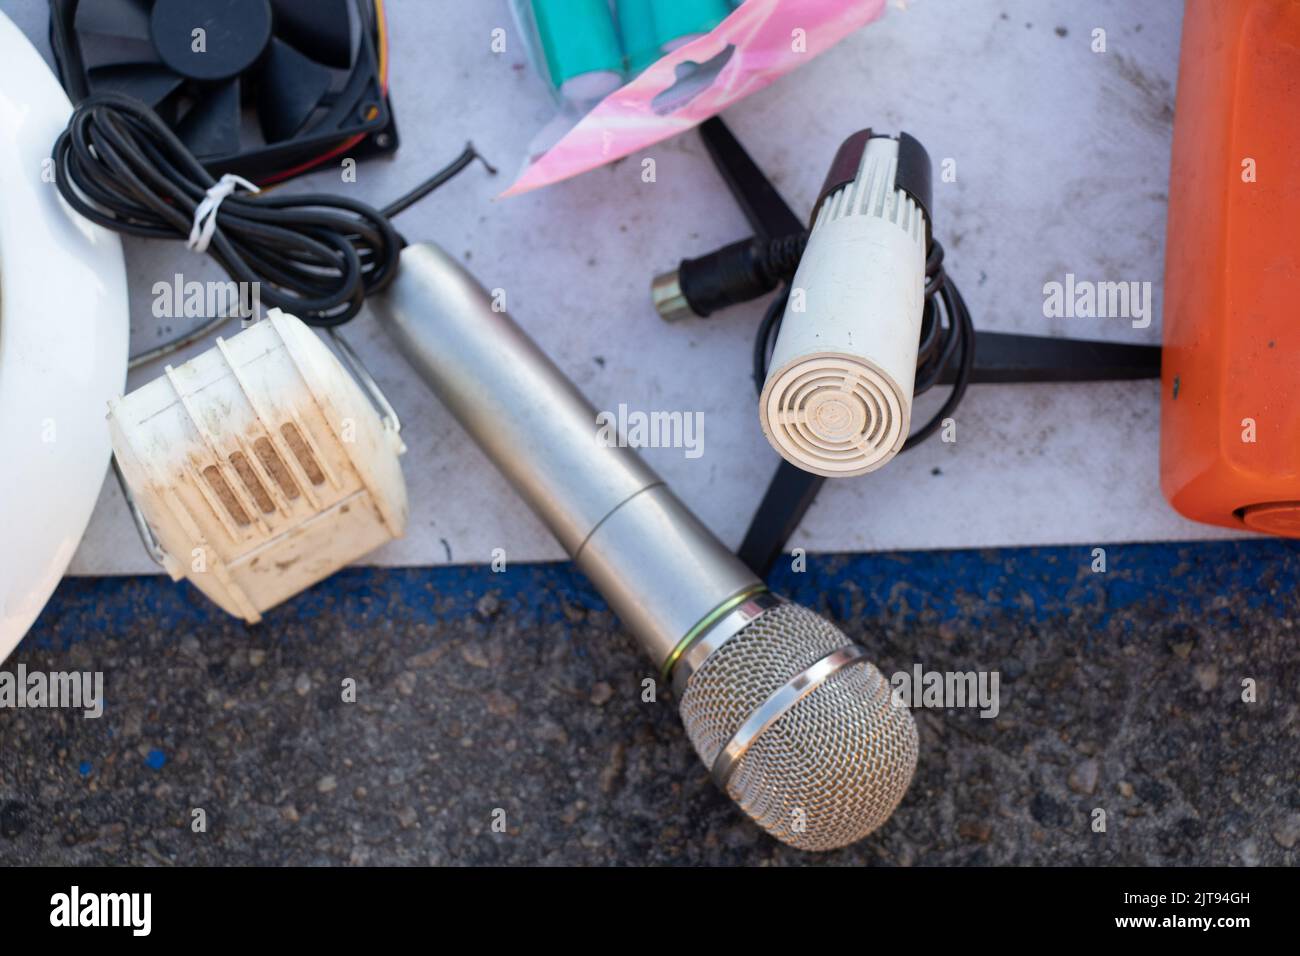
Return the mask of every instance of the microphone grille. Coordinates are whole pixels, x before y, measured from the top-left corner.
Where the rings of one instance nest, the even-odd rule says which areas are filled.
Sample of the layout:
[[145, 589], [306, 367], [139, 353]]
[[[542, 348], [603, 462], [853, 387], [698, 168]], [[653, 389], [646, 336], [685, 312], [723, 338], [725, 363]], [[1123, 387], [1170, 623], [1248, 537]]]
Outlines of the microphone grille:
[[[894, 704], [888, 683], [875, 666], [859, 658], [839, 668], [759, 733], [735, 764], [725, 785], [728, 793], [755, 822], [781, 841], [804, 850], [831, 850], [862, 839], [888, 819], [908, 787], [917, 761], [917, 732], [909, 710]], [[689, 679], [679, 708], [688, 734], [704, 764], [711, 767], [745, 722], [794, 677], [834, 652], [854, 646], [838, 628], [810, 610], [794, 604], [784, 604], [762, 615], [711, 655]]]
[[827, 477], [857, 476], [876, 470], [894, 458], [906, 440], [910, 414], [910, 396], [878, 368], [858, 356], [828, 353], [798, 358], [769, 376], [760, 400], [760, 422], [771, 444], [785, 459], [805, 471]]

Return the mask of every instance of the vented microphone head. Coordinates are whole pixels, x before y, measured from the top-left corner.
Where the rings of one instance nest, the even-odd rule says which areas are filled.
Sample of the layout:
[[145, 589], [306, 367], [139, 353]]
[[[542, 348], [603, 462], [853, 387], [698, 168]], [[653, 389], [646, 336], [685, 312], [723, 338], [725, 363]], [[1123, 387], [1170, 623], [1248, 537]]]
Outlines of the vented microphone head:
[[901, 448], [907, 437], [910, 415], [911, 391], [863, 358], [839, 353], [801, 357], [770, 378], [763, 394], [762, 417], [769, 439], [783, 457], [803, 470], [828, 477], [852, 476], [871, 471], [888, 462]]
[[754, 821], [778, 839], [799, 849], [819, 851], [840, 848], [863, 838], [887, 820], [907, 790], [916, 765], [918, 749], [916, 726], [907, 707], [895, 703], [889, 684], [860, 648], [827, 620], [801, 606], [784, 603], [762, 614], [716, 650], [689, 676], [679, 707], [690, 740], [718, 783]]

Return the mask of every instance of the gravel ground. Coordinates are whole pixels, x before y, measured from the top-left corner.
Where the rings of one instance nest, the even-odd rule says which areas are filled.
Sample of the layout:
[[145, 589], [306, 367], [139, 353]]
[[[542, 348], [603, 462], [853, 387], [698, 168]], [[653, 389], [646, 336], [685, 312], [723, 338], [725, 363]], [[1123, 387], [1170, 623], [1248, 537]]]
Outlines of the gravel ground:
[[[652, 673], [587, 582], [568, 565], [347, 571], [248, 629], [212, 610], [196, 591], [158, 578], [69, 579], [5, 670], [102, 670], [108, 704], [99, 720], [60, 710], [13, 710], [0, 714], [0, 863], [9, 864], [1128, 864], [1295, 865], [1300, 834], [1300, 711], [1297, 707], [1300, 550], [1284, 541], [1108, 547], [1108, 572], [1093, 573], [1091, 549], [1076, 548], [813, 557], [806, 572], [778, 571], [775, 586], [830, 616], [871, 649], [881, 670], [998, 670], [1001, 680], [1000, 714], [987, 720], [970, 710], [918, 710], [921, 750], [918, 773], [898, 812], [879, 832], [847, 850], [815, 856], [784, 848], [747, 822], [712, 785], [685, 738], [668, 693], [644, 703], [641, 682]], [[1254, 681], [1256, 702], [1243, 702], [1243, 678]], [[1096, 809], [1106, 811], [1106, 832], [1093, 832]], [[356, 702], [341, 700], [347, 679], [355, 680]], [[206, 830], [194, 832], [195, 808], [204, 810]]]

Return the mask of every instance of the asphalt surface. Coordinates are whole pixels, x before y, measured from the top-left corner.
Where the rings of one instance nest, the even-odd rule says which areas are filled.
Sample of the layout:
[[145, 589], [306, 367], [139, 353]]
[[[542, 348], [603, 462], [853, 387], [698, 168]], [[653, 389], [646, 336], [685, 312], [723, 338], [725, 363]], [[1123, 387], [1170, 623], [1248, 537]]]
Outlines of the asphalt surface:
[[[644, 703], [641, 682], [653, 673], [589, 585], [569, 565], [347, 571], [248, 628], [216, 611], [193, 589], [158, 578], [68, 579], [29, 637], [1, 669], [104, 671], [106, 707], [99, 720], [55, 709], [0, 711], [0, 864], [871, 864], [1166, 864], [1295, 865], [1300, 834], [1300, 710], [1297, 706], [1300, 551], [1292, 542], [1107, 547], [1107, 572], [1093, 573], [1090, 548], [812, 557], [807, 572], [777, 571], [775, 586], [832, 618], [871, 649], [881, 670], [998, 670], [1001, 681], [1000, 714], [987, 720], [970, 710], [917, 710], [922, 752], [917, 775], [899, 810], [881, 830], [849, 849], [816, 856], [782, 847], [749, 823], [711, 783], [686, 740], [668, 693]], [[356, 702], [342, 701], [346, 679], [355, 680]], [[1256, 702], [1241, 700], [1246, 678], [1254, 682]], [[1105, 811], [1106, 832], [1094, 831], [1097, 809]]]

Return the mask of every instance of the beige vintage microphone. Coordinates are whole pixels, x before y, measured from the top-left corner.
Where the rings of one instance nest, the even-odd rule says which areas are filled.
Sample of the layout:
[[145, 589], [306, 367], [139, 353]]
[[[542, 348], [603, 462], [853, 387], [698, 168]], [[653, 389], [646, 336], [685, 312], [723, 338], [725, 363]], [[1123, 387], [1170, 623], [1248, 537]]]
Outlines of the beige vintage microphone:
[[894, 139], [865, 130], [847, 139], [838, 152], [813, 217], [813, 227], [794, 278], [759, 403], [761, 425], [773, 448], [794, 466], [830, 478], [860, 475], [880, 468], [900, 452], [909, 434], [924, 302], [928, 231], [926, 207], [904, 188], [905, 173], [923, 168], [924, 194], [928, 194], [929, 166], [923, 148], [906, 134]]
[[545, 523], [675, 687], [688, 736], [717, 783], [765, 830], [792, 846], [813, 851], [840, 848], [865, 836], [887, 820], [909, 785], [917, 758], [917, 733], [909, 710], [894, 703], [889, 684], [858, 646], [825, 618], [775, 596], [711, 534], [634, 451], [601, 442], [595, 408], [505, 312], [494, 311], [488, 293], [455, 260], [433, 244], [405, 248], [398, 278], [370, 304], [407, 359]]

